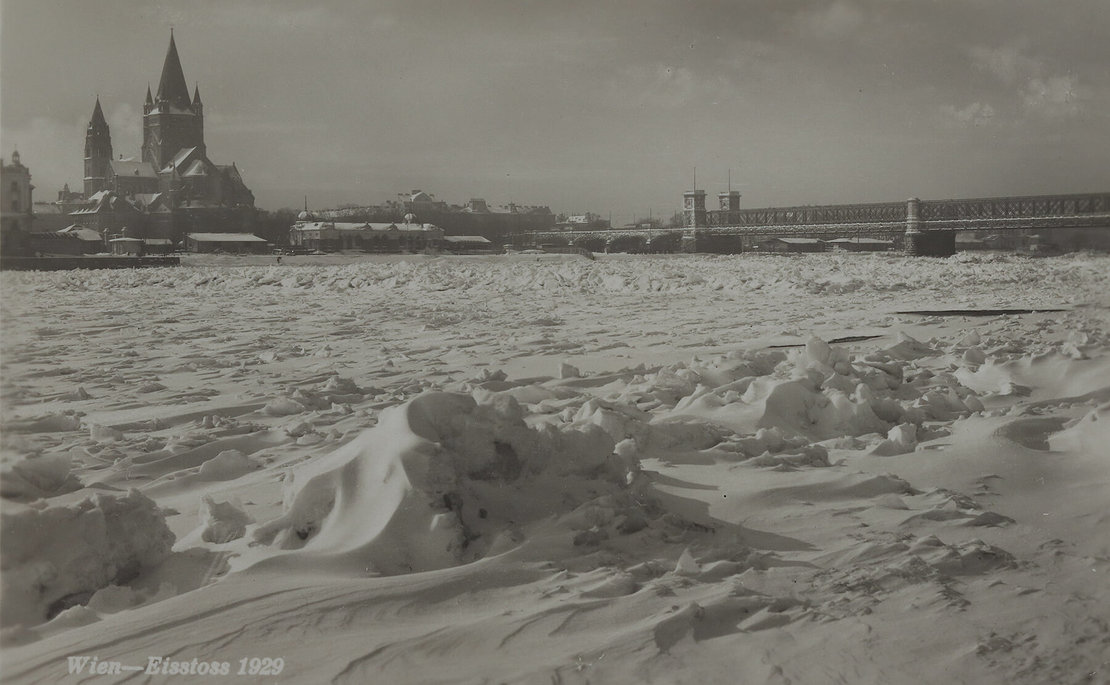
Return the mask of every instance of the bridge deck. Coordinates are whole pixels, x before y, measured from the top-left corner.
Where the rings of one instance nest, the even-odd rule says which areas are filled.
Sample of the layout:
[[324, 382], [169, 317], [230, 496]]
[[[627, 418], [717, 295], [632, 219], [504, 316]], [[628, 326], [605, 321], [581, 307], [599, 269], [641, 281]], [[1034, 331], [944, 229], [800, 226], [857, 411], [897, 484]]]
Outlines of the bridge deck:
[[613, 240], [635, 237], [648, 241], [664, 236], [683, 235], [727, 236], [890, 237], [905, 233], [909, 217], [909, 203], [916, 203], [918, 208], [917, 225], [921, 230], [930, 231], [1050, 229], [1110, 227], [1110, 193], [985, 198], [836, 205], [758, 208], [733, 210], [712, 210], [705, 212], [706, 225], [665, 229], [642, 229], [634, 228], [576, 231], [537, 231], [520, 234], [536, 240]]

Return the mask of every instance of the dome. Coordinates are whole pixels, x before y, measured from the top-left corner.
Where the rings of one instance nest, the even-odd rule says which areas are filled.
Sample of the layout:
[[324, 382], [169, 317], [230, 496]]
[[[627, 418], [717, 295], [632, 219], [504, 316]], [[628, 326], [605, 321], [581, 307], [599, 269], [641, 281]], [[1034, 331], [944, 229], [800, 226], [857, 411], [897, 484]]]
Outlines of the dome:
[[304, 210], [297, 215], [297, 219], [301, 221], [309, 221], [315, 218], [311, 213], [306, 210]]

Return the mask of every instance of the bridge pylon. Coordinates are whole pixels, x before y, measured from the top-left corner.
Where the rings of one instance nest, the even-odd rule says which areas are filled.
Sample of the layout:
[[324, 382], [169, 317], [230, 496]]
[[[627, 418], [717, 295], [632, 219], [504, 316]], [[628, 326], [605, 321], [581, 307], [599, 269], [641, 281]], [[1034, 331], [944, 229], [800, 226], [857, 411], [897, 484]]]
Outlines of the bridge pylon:
[[954, 255], [956, 251], [955, 244], [955, 232], [939, 230], [922, 230], [920, 216], [920, 200], [915, 197], [907, 200], [906, 223], [906, 230], [904, 236], [904, 249], [907, 255], [914, 256], [947, 257]]
[[681, 245], [681, 250], [686, 253], [697, 252], [698, 228], [707, 226], [706, 199], [706, 191], [695, 189], [684, 192], [684, 203], [683, 216], [685, 229], [682, 236]]

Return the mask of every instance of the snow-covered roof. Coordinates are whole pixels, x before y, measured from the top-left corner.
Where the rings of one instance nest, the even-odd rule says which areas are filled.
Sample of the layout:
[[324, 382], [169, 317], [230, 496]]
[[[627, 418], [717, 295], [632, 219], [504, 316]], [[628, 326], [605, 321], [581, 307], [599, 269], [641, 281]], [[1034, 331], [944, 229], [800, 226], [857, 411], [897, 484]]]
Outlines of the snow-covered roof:
[[97, 214], [105, 208], [112, 209], [129, 209], [133, 211], [138, 211], [136, 207], [126, 198], [119, 196], [111, 191], [101, 191], [91, 196], [87, 202], [78, 209], [70, 212], [70, 216], [80, 215]]
[[203, 176], [207, 176], [207, 170], [203, 160], [198, 159], [192, 162], [187, 169], [182, 175], [189, 177]]
[[400, 230], [400, 225], [393, 223], [372, 223], [366, 222], [356, 223], [345, 222], [341, 223], [335, 223], [334, 226], [337, 230], [344, 231], [379, 231]]
[[820, 239], [810, 238], [786, 238], [776, 237], [768, 240], [767, 242], [776, 241], [788, 244], [816, 244], [826, 242]]
[[887, 240], [871, 238], [837, 238], [826, 242], [830, 243], [843, 244], [856, 243], [860, 244], [889, 245], [893, 244], [891, 240]]
[[455, 235], [453, 236], [444, 236], [443, 241], [451, 243], [482, 243], [489, 244], [492, 242], [482, 236]]
[[196, 113], [190, 108], [181, 108], [168, 103], [164, 103], [159, 105], [155, 105], [151, 112], [152, 114], [161, 113], [184, 114], [194, 115]]
[[100, 242], [102, 239], [101, 235], [95, 230], [79, 225], [74, 224], [56, 232], [61, 235], [68, 236], [85, 241], [93, 241]]
[[160, 238], [147, 238], [142, 241], [148, 245], [172, 245], [173, 243], [172, 239]]
[[314, 221], [299, 223], [293, 226], [292, 230], [299, 231], [325, 230], [332, 229], [339, 231], [364, 232], [409, 231], [425, 231], [438, 229], [432, 224], [408, 224], [386, 223]]
[[118, 159], [109, 161], [114, 175], [118, 176], [148, 178], [155, 179], [157, 175], [155, 168], [151, 163], [129, 159]]
[[144, 242], [143, 239], [128, 237], [121, 237], [108, 240], [109, 243], [130, 242], [137, 242], [141, 243]]
[[176, 169], [180, 170], [180, 168], [198, 148], [196, 147], [191, 147], [189, 148], [183, 148], [176, 153], [171, 161], [162, 169], [163, 173], [169, 172], [176, 168]]
[[265, 243], [265, 240], [254, 235], [245, 233], [189, 233], [186, 237], [198, 242], [258, 242]]

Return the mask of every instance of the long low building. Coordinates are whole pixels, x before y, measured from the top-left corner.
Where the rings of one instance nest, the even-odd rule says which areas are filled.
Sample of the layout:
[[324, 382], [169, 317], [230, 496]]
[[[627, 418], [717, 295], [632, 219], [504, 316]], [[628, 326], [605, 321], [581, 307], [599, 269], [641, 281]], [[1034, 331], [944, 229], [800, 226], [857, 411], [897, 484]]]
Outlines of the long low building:
[[252, 234], [240, 233], [190, 233], [185, 236], [185, 249], [190, 252], [206, 253], [217, 252], [246, 253], [266, 253], [269, 249], [270, 245], [267, 241]]
[[342, 250], [360, 250], [366, 252], [392, 253], [401, 252], [420, 252], [439, 249], [443, 239], [443, 230], [431, 224], [379, 223], [364, 222], [348, 223], [329, 221], [299, 220], [290, 230], [290, 244], [312, 250], [331, 252]]
[[444, 236], [443, 241], [443, 246], [445, 250], [457, 254], [471, 254], [495, 252], [493, 242], [482, 236], [451, 235], [453, 236]]
[[780, 253], [824, 252], [826, 248], [824, 240], [809, 238], [795, 238], [775, 237], [758, 243], [758, 249], [762, 251]]
[[31, 253], [71, 255], [94, 254], [106, 251], [104, 240], [98, 232], [78, 225], [72, 225], [61, 230], [53, 232], [40, 232], [30, 233], [27, 238]]
[[827, 248], [836, 251], [867, 252], [874, 251], [889, 251], [894, 249], [894, 241], [864, 237], [854, 237], [852, 238], [839, 238], [826, 241]]

